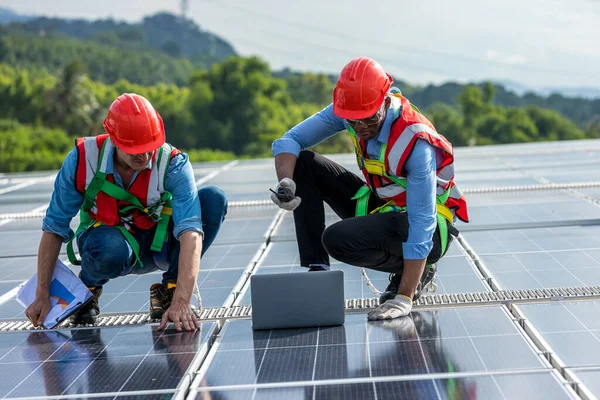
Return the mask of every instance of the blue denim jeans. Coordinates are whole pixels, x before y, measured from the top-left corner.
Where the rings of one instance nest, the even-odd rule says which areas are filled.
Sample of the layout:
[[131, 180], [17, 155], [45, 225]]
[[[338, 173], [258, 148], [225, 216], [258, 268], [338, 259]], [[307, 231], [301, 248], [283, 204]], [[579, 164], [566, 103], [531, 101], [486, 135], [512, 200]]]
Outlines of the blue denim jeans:
[[[151, 246], [154, 236], [155, 228], [147, 231], [137, 232], [134, 236], [140, 247], [139, 254], [144, 266], [131, 267], [135, 260], [135, 255], [123, 235], [114, 227], [103, 225], [81, 233], [77, 239], [78, 248], [81, 255], [81, 279], [88, 286], [102, 286], [111, 279], [130, 274], [145, 274], [159, 269], [164, 271], [162, 282], [176, 282], [178, 274], [178, 266], [180, 247], [180, 242], [172, 235], [173, 225], [171, 220], [166, 242], [161, 253], [151, 252]], [[227, 213], [227, 200], [223, 191], [215, 186], [208, 186], [202, 188], [198, 191], [201, 207], [204, 236], [201, 256], [207, 251], [215, 239]]]

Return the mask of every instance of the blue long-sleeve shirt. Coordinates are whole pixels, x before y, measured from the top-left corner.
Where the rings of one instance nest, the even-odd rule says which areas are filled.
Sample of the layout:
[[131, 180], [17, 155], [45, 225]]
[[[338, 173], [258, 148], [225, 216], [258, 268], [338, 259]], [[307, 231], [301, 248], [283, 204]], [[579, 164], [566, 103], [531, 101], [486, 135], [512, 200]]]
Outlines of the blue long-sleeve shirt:
[[[407, 211], [410, 228], [407, 241], [403, 245], [403, 257], [408, 260], [427, 258], [433, 245], [432, 238], [436, 228], [436, 171], [437, 167], [436, 156], [436, 151], [426, 140], [417, 140], [413, 150], [404, 165], [407, 181], [406, 191], [407, 197]], [[272, 151], [274, 156], [280, 153], [291, 153], [298, 156], [301, 150], [307, 149], [348, 128], [347, 122], [334, 114], [332, 103], [325, 108], [292, 128], [281, 137], [273, 142]], [[381, 145], [388, 142], [392, 122], [401, 115], [401, 109], [395, 116], [392, 104], [380, 131], [376, 137], [367, 141], [367, 152], [370, 158], [379, 159]]]
[[[165, 189], [172, 193], [172, 217], [174, 225], [173, 235], [177, 238], [186, 231], [194, 231], [203, 234], [201, 209], [192, 166], [188, 161], [188, 154], [182, 153], [171, 159], [165, 181]], [[83, 196], [76, 190], [75, 179], [78, 154], [75, 147], [66, 157], [58, 173], [54, 183], [54, 190], [42, 226], [43, 230], [60, 236], [65, 243], [73, 237], [74, 233], [70, 226], [71, 219], [78, 213], [83, 201]], [[113, 159], [114, 148], [110, 147], [108, 157], [107, 174], [114, 174], [115, 184], [124, 189], [122, 178], [114, 168]], [[131, 184], [136, 180], [139, 171], [135, 171]]]

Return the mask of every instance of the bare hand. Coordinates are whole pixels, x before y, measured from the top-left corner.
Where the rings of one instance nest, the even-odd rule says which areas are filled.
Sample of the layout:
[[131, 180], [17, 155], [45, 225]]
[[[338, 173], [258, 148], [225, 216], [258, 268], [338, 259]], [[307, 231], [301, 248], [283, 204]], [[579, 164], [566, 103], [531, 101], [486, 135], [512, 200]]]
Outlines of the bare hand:
[[164, 313], [158, 329], [161, 330], [165, 329], [169, 321], [173, 322], [176, 329], [181, 332], [182, 328], [187, 331], [192, 331], [196, 329], [201, 329], [201, 325], [194, 313], [189, 303], [179, 302], [173, 302], [169, 308]]
[[45, 319], [51, 308], [51, 305], [49, 297], [36, 297], [35, 301], [26, 309], [25, 314], [29, 320], [30, 320], [34, 327], [37, 327], [42, 325]]

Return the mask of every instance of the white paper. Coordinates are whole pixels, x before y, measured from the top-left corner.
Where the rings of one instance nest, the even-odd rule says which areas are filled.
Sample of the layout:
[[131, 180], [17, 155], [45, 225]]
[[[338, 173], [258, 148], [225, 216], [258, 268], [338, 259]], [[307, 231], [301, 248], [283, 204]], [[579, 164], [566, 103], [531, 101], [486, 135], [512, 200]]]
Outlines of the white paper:
[[[69, 315], [87, 301], [93, 295], [90, 291], [83, 283], [61, 260], [57, 260], [54, 271], [50, 289], [50, 295], [51, 309], [43, 323], [44, 328], [51, 329], [62, 321]], [[37, 287], [37, 273], [21, 286], [17, 294], [17, 300], [23, 307], [27, 308], [35, 300]]]

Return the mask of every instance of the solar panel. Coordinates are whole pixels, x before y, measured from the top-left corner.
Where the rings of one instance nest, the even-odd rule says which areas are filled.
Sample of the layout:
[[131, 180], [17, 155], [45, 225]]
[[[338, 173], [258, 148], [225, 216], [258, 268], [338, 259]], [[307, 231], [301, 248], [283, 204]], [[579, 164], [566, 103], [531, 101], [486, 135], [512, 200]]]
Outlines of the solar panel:
[[536, 328], [540, 335], [550, 346], [558, 357], [562, 360], [566, 367], [586, 367], [597, 366], [600, 358], [600, 321], [597, 317], [598, 301], [582, 301], [577, 303], [559, 304], [527, 305], [519, 306], [525, 316]]
[[0, 394], [9, 397], [26, 397], [93, 393], [130, 392], [161, 389], [173, 393], [191, 362], [210, 336], [215, 324], [204, 324], [201, 331], [180, 333], [172, 329], [160, 332], [148, 326], [135, 327], [82, 329], [67, 331], [49, 331], [22, 333], [8, 333], [0, 336], [2, 351], [0, 362], [0, 373], [4, 378], [0, 384]]
[[[171, 328], [161, 335], [154, 324], [0, 333], [0, 395], [7, 398], [56, 396], [125, 399], [205, 398], [248, 399], [382, 399], [415, 398], [558, 399], [600, 396], [600, 326], [597, 300], [564, 300], [546, 295], [540, 304], [474, 305], [465, 300], [443, 307], [432, 304], [424, 309], [415, 309], [407, 319], [368, 323], [365, 310], [347, 310], [346, 323], [340, 327], [252, 331], [250, 318], [243, 317], [217, 322], [204, 322], [201, 333], [178, 333]], [[516, 186], [599, 181], [600, 140], [573, 142], [520, 144], [456, 149], [458, 179], [469, 203], [471, 224], [458, 224], [461, 234], [438, 265], [437, 294], [491, 293], [497, 289], [540, 289], [600, 285], [600, 205], [600, 190], [593, 184], [571, 189], [524, 190]], [[277, 184], [272, 159], [193, 164], [198, 185], [215, 185], [226, 191], [231, 206], [217, 239], [203, 258], [197, 282], [204, 307], [250, 305], [250, 274], [308, 273], [300, 267], [292, 212], [282, 212], [269, 202], [271, 188]], [[49, 173], [0, 175], [0, 323], [23, 318], [23, 309], [14, 299], [14, 287], [35, 273], [42, 215], [53, 188]], [[161, 281], [161, 271], [145, 275], [121, 277], [106, 284], [100, 301], [101, 313], [130, 313], [148, 310], [150, 284]], [[359, 268], [332, 259], [332, 268], [344, 271], [346, 299], [373, 299], [378, 296], [366, 285]], [[389, 282], [388, 274], [366, 269], [372, 284], [381, 292]], [[359, 173], [353, 154], [329, 156], [355, 173]], [[340, 220], [326, 205], [326, 226]]]
[[309, 329], [292, 332], [285, 330], [256, 333], [249, 332], [248, 321], [231, 322], [225, 327], [221, 341], [205, 376], [206, 383], [211, 386], [222, 386], [377, 377], [437, 374], [452, 372], [486, 372], [530, 370], [548, 368], [543, 359], [537, 355], [519, 332], [507, 314], [500, 308], [490, 308], [485, 310], [469, 309], [412, 313], [413, 318], [371, 323], [367, 322], [364, 315], [355, 315], [348, 317], [344, 327]]
[[433, 398], [475, 398], [484, 397], [488, 399], [526, 398], [561, 399], [570, 398], [565, 389], [555, 376], [551, 372], [519, 375], [510, 374], [504, 375], [476, 376], [446, 379], [427, 379], [403, 381], [399, 380], [386, 382], [334, 384], [313, 386], [292, 386], [281, 388], [262, 388], [246, 390], [219, 390], [209, 391], [209, 395], [215, 398], [224, 398], [232, 400], [259, 399], [303, 399], [307, 398], [324, 399], [368, 399], [375, 398], [382, 400]]

